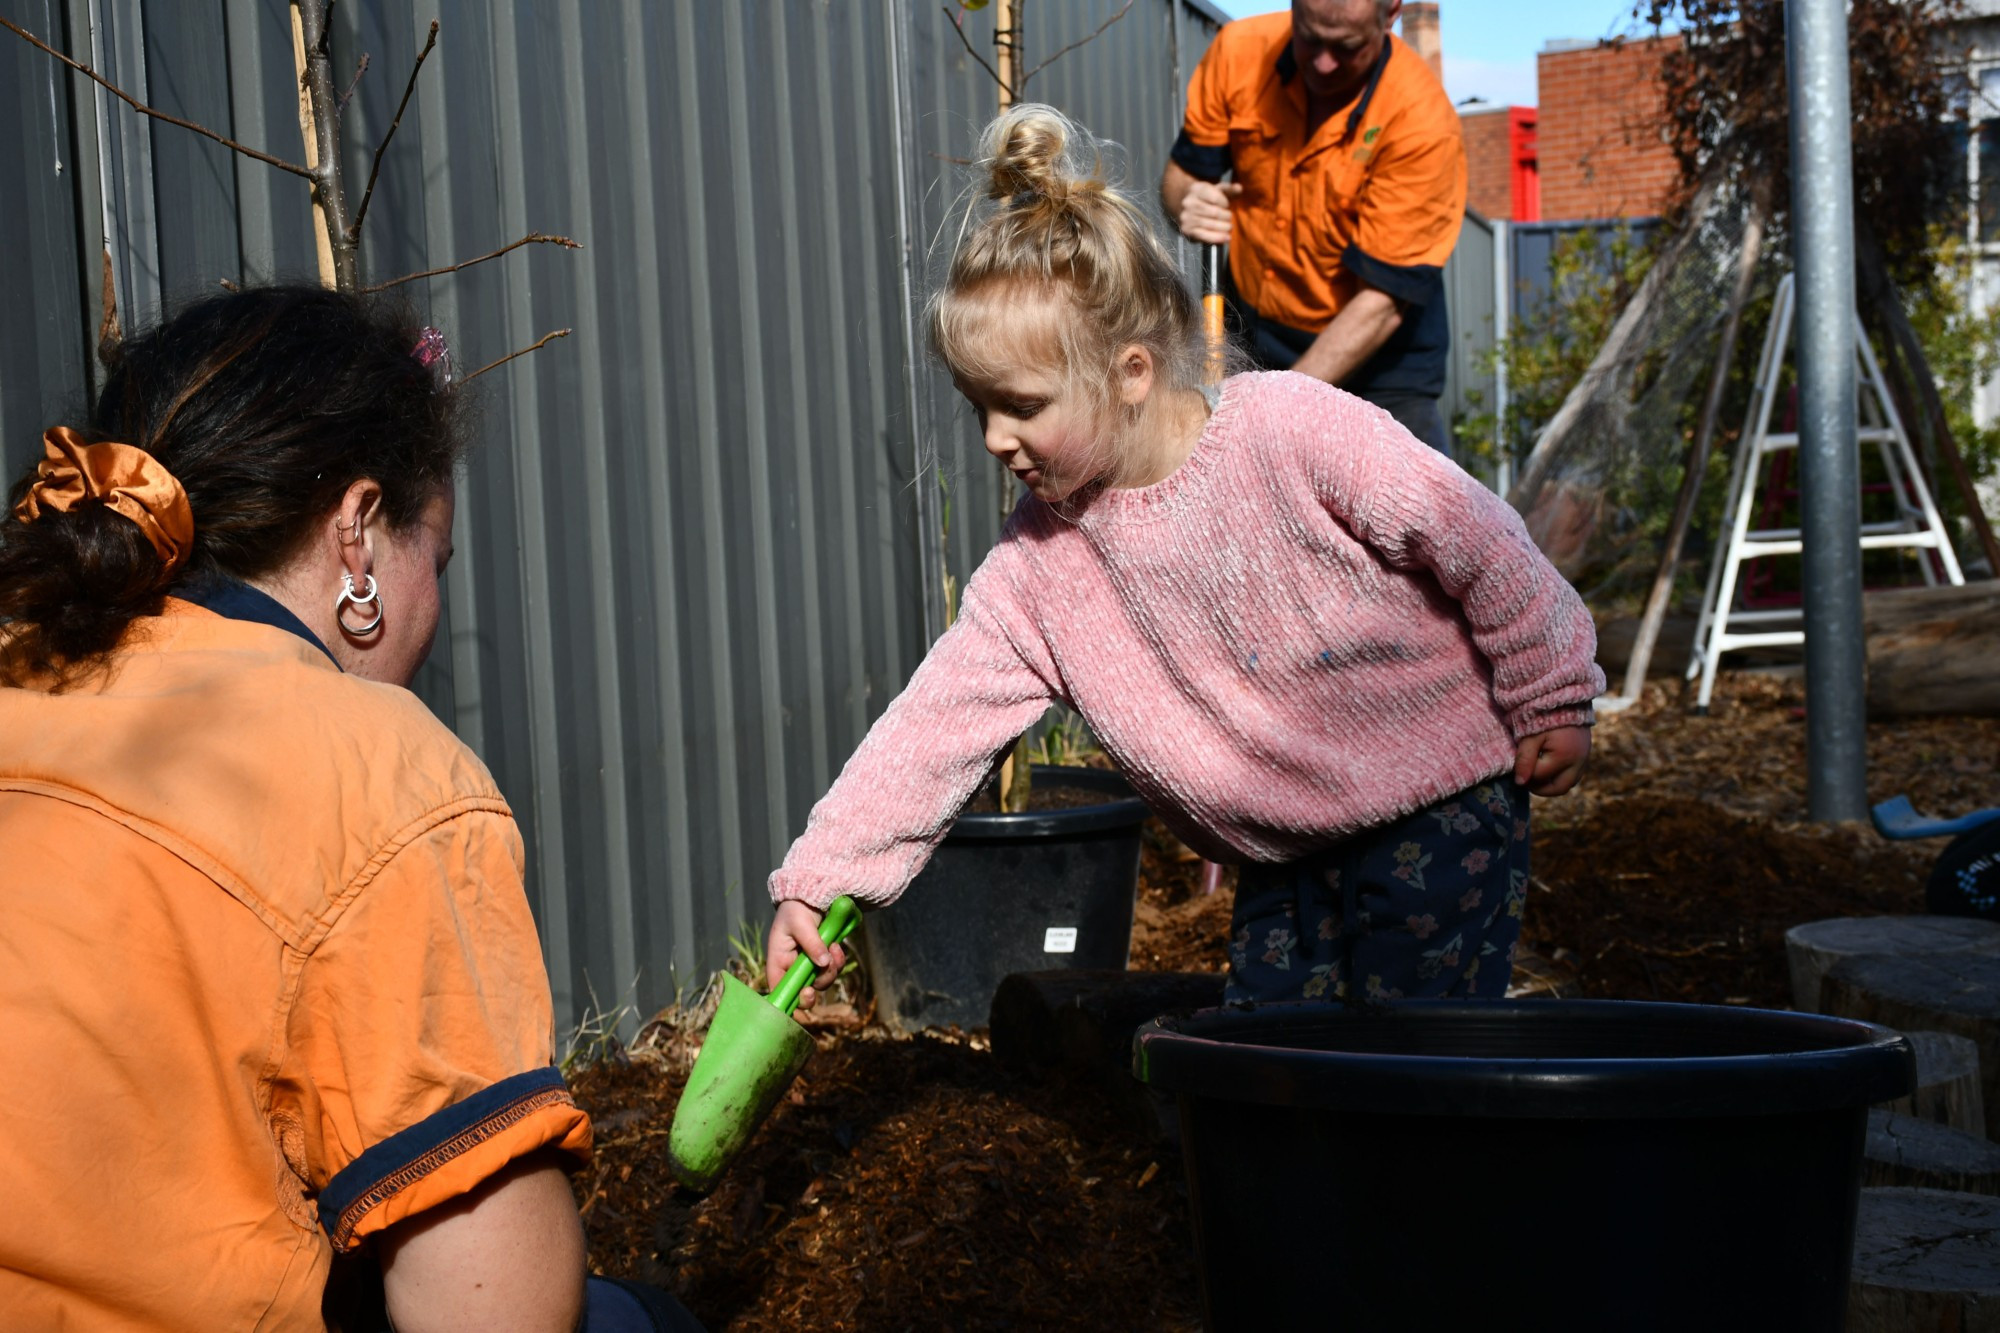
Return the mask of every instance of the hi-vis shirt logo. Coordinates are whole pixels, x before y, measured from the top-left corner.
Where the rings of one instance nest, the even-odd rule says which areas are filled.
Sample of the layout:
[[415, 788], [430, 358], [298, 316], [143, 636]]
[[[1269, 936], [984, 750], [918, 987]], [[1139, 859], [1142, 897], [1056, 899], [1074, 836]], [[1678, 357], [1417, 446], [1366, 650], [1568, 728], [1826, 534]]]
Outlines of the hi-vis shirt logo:
[[1362, 145], [1353, 152], [1353, 160], [1359, 163], [1366, 163], [1371, 159], [1373, 152], [1373, 146], [1382, 131], [1382, 126], [1371, 126], [1365, 130], [1361, 137]]

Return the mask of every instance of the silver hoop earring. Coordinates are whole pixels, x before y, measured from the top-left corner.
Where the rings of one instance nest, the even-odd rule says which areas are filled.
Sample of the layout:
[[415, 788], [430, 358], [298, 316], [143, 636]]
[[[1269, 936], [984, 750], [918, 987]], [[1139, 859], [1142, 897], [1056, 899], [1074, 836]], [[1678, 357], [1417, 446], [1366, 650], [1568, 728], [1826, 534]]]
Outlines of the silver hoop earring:
[[[359, 638], [375, 632], [382, 622], [384, 612], [380, 599], [376, 582], [371, 574], [363, 574], [364, 590], [356, 593], [352, 574], [343, 573], [341, 591], [337, 594], [334, 608], [336, 619], [343, 631]], [[374, 606], [374, 617], [361, 625], [349, 624], [342, 613], [348, 606], [365, 607]]]

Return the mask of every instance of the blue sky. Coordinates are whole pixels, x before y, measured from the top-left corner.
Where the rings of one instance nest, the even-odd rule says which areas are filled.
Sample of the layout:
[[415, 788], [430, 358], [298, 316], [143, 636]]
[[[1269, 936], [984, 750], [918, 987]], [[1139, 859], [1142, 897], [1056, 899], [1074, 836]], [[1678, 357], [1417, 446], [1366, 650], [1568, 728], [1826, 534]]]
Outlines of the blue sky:
[[[1595, 39], [1625, 31], [1631, 23], [1632, 0], [1538, 0], [1528, 5], [1516, 0], [1439, 0], [1446, 88], [1455, 102], [1476, 96], [1500, 103], [1535, 105], [1535, 56], [1548, 40], [1572, 38]], [[1235, 17], [1289, 8], [1289, 0], [1213, 0], [1221, 9]]]

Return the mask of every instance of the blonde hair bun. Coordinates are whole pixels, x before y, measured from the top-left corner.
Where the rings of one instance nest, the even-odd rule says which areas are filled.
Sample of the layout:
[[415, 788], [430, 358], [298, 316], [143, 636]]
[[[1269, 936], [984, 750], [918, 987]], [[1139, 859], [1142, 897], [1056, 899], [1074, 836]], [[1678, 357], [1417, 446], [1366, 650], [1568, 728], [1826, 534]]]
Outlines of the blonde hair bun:
[[1025, 196], [1061, 203], [1087, 193], [1101, 193], [1106, 187], [1102, 160], [1094, 139], [1053, 107], [1038, 103], [1023, 103], [1010, 108], [990, 123], [982, 138], [978, 166], [988, 175], [988, 198], [1010, 202]]
[[1143, 470], [1146, 453], [1118, 402], [1117, 377], [1121, 350], [1136, 344], [1152, 353], [1157, 381], [1175, 391], [1199, 386], [1207, 354], [1194, 296], [1153, 227], [1152, 218], [1115, 184], [1109, 147], [1051, 106], [1025, 103], [1002, 113], [983, 133], [963, 198], [963, 218], [944, 282], [931, 296], [927, 318], [932, 348], [957, 379], [990, 382], [1025, 361], [1038, 360], [1060, 378], [1063, 393], [1093, 425], [1094, 448], [1074, 455], [1067, 470], [1114, 483]]

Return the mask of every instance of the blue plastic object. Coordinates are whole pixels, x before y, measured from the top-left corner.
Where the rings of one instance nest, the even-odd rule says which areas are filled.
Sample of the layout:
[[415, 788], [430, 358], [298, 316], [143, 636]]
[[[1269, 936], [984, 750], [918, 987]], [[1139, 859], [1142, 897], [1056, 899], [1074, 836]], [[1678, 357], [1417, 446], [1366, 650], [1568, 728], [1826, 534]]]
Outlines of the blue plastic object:
[[2000, 818], [2000, 807], [1976, 811], [1952, 820], [1932, 820], [1921, 815], [1906, 796], [1899, 795], [1874, 805], [1871, 811], [1873, 825], [1882, 836], [1895, 840], [1906, 840], [1960, 835]]

